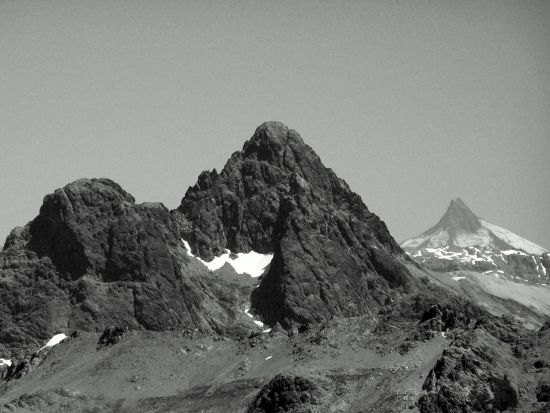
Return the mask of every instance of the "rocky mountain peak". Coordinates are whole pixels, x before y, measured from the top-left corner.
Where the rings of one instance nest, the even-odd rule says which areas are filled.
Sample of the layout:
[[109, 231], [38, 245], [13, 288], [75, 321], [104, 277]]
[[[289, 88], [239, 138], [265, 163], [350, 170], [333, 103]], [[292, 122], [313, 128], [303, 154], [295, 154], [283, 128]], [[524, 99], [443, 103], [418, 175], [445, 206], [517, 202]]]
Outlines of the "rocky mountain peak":
[[[264, 162], [288, 172], [296, 173], [310, 182], [320, 190], [325, 193], [331, 191], [327, 187], [327, 181], [329, 181], [327, 174], [327, 170], [319, 157], [311, 147], [305, 144], [299, 133], [292, 129], [290, 129], [282, 123], [277, 121], [268, 121], [260, 125], [256, 130], [251, 138], [245, 142], [242, 152], [236, 157], [245, 161], [251, 161]], [[232, 164], [231, 159], [227, 164]]]
[[289, 129], [283, 123], [275, 121], [269, 121], [262, 124], [257, 128], [254, 134], [250, 139], [246, 141], [243, 147], [242, 154], [244, 158], [255, 159], [259, 161], [266, 161], [275, 163], [279, 166], [283, 166], [285, 155], [288, 149], [289, 139], [293, 139], [297, 143], [303, 144], [303, 142], [297, 133], [289, 134]]
[[397, 289], [407, 285], [410, 275], [401, 261], [408, 260], [381, 220], [367, 209], [360, 196], [351, 191], [348, 185], [330, 169], [325, 167], [318, 155], [305, 143], [298, 133], [279, 122], [266, 122], [259, 126], [240, 152], [233, 154], [219, 174], [214, 171], [200, 174], [197, 185], [190, 187], [173, 215], [180, 224], [182, 238], [186, 240], [195, 254], [208, 261], [228, 250], [235, 253], [253, 251], [274, 254], [270, 268], [252, 297], [252, 309], [268, 324], [280, 323], [289, 327], [293, 322], [304, 323], [321, 320], [337, 314], [356, 315], [374, 312]]
[[452, 199], [446, 212], [440, 220], [437, 226], [442, 227], [446, 227], [454, 231], [476, 232], [481, 225], [481, 224], [478, 218], [463, 201], [459, 196], [457, 199]]

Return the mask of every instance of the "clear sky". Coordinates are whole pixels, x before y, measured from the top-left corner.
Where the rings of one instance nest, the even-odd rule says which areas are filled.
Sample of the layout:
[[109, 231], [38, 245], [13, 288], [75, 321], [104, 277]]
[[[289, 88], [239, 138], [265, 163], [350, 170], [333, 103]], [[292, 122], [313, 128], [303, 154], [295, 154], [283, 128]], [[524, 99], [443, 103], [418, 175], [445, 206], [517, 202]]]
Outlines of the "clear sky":
[[550, 1], [278, 1], [46, 1], [2, 0], [0, 10], [0, 237], [36, 216], [44, 195], [80, 177], [110, 177], [141, 201], [160, 201], [173, 209], [202, 170], [223, 167], [230, 154], [241, 147], [263, 120], [278, 120], [298, 131], [329, 167], [346, 180], [372, 210], [383, 218], [398, 241], [419, 233], [436, 223], [451, 199], [459, 196], [479, 215], [550, 249]]

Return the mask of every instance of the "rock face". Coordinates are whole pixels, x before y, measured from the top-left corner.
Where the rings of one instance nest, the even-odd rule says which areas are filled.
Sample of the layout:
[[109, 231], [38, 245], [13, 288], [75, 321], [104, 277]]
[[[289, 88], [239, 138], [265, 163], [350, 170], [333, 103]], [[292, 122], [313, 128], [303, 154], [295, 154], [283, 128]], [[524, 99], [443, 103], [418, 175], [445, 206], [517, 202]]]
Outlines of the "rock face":
[[194, 253], [208, 260], [230, 248], [232, 252], [254, 251], [274, 254], [270, 267], [252, 296], [253, 310], [267, 323], [272, 325], [278, 322], [287, 327], [293, 324], [315, 322], [336, 315], [352, 316], [373, 312], [388, 299], [409, 287], [410, 275], [402, 263], [408, 260], [389, 233], [384, 223], [364, 205], [360, 197], [349, 189], [348, 185], [331, 170], [325, 167], [313, 150], [305, 144], [297, 132], [277, 122], [267, 122], [258, 127], [252, 138], [245, 143], [242, 151], [234, 153], [220, 173], [215, 170], [201, 174], [196, 185], [188, 189], [179, 207], [172, 213], [180, 224], [182, 237], [190, 243]]
[[406, 252], [418, 262], [428, 268], [438, 271], [447, 271], [468, 270], [486, 273], [490, 275], [512, 279], [519, 278], [525, 281], [546, 284], [550, 278], [550, 254], [543, 248], [503, 228], [477, 217], [459, 197], [451, 202], [446, 212], [437, 224], [417, 237], [406, 240], [401, 245]]
[[[81, 179], [45, 197], [39, 215], [25, 227], [13, 230], [6, 242], [0, 257], [0, 341], [6, 348], [17, 348], [71, 328], [100, 331], [111, 325], [156, 330], [169, 330], [184, 326], [207, 330], [220, 329], [222, 325], [230, 325], [233, 309], [223, 298], [216, 298], [215, 291], [223, 290], [204, 267], [188, 256], [180, 238], [178, 225], [163, 204], [136, 204], [133, 197], [112, 181], [105, 179]], [[226, 293], [235, 288], [227, 285]]]

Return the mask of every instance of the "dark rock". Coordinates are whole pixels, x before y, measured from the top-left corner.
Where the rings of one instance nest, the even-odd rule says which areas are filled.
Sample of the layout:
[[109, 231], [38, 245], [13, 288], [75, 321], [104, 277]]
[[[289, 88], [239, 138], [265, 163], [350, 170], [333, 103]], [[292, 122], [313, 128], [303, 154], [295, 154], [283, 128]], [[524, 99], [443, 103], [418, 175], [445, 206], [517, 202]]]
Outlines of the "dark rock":
[[550, 383], [544, 382], [540, 382], [537, 387], [536, 392], [536, 396], [538, 401], [541, 402], [550, 402]]
[[456, 315], [454, 311], [447, 307], [443, 307], [438, 304], [435, 304], [422, 314], [421, 323], [425, 323], [424, 327], [431, 330], [436, 331], [445, 331], [454, 328], [460, 320], [458, 320]]
[[127, 332], [127, 329], [119, 327], [112, 326], [105, 329], [100, 337], [98, 341], [98, 347], [113, 345], [119, 343]]
[[441, 318], [443, 313], [440, 306], [436, 304], [431, 307], [422, 315], [421, 323], [422, 322], [438, 317]]
[[550, 321], [547, 320], [540, 329], [539, 332], [543, 332], [549, 330], [550, 330]]
[[534, 367], [537, 369], [541, 369], [549, 366], [548, 362], [544, 360], [539, 360], [541, 359], [534, 361]]
[[189, 188], [179, 208], [172, 213], [180, 225], [182, 238], [189, 240], [193, 252], [208, 260], [228, 249], [234, 252], [246, 252], [253, 250], [262, 253], [275, 253], [272, 263], [252, 297], [253, 309], [269, 326], [279, 323], [288, 329], [293, 323], [302, 324], [321, 321], [335, 315], [352, 316], [375, 313], [389, 296], [396, 296], [410, 287], [410, 274], [403, 264], [408, 259], [389, 233], [384, 223], [364, 205], [360, 197], [349, 189], [348, 185], [331, 170], [325, 167], [315, 153], [296, 132], [277, 122], [266, 122], [259, 127], [240, 152], [234, 153], [221, 172], [202, 172], [195, 186]]
[[491, 402], [492, 407], [499, 411], [503, 411], [512, 408], [516, 407], [518, 404], [518, 396], [517, 392], [508, 379], [506, 375], [502, 378], [498, 377], [492, 377], [489, 381], [489, 385], [493, 396], [493, 400]]
[[260, 391], [251, 405], [248, 411], [250, 413], [284, 412], [287, 411], [312, 411], [306, 407], [309, 406], [319, 404], [322, 394], [321, 389], [312, 381], [303, 377], [297, 376], [278, 375], [266, 385]]
[[417, 344], [411, 341], [405, 341], [399, 345], [398, 350], [399, 354], [404, 355], [411, 351], [413, 349], [417, 346]]

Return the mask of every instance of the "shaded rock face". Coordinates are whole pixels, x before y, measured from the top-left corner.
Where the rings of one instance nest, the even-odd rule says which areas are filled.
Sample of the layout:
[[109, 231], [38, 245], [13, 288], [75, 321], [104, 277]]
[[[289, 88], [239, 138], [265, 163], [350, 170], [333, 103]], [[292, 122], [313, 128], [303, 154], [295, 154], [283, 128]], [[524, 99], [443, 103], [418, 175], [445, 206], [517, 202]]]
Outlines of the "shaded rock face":
[[[233, 312], [226, 300], [217, 299], [215, 291], [223, 290], [203, 266], [188, 257], [180, 238], [179, 227], [163, 204], [135, 204], [133, 197], [112, 181], [105, 179], [81, 179], [45, 197], [39, 215], [25, 227], [11, 231], [0, 257], [0, 343], [7, 347], [17, 348], [51, 336], [52, 332], [62, 331], [74, 327], [89, 331], [101, 330], [110, 325], [157, 330], [170, 330], [184, 326], [206, 330], [217, 329], [224, 325], [229, 325]], [[226, 293], [236, 287], [226, 286]]]
[[271, 265], [252, 297], [253, 310], [267, 323], [272, 324], [279, 322], [286, 327], [294, 323], [305, 323], [319, 321], [334, 315], [354, 316], [375, 311], [388, 296], [408, 287], [410, 275], [400, 260], [408, 260], [389, 233], [384, 223], [364, 205], [360, 197], [349, 189], [348, 185], [331, 170], [325, 167], [312, 149], [304, 143], [298, 133], [277, 122], [268, 122], [261, 125], [240, 152], [234, 153], [221, 172], [202, 172], [195, 186], [189, 188], [179, 207], [173, 214], [180, 225], [182, 237], [189, 241], [194, 253], [208, 260], [228, 249], [234, 252], [252, 251], [275, 253]]

